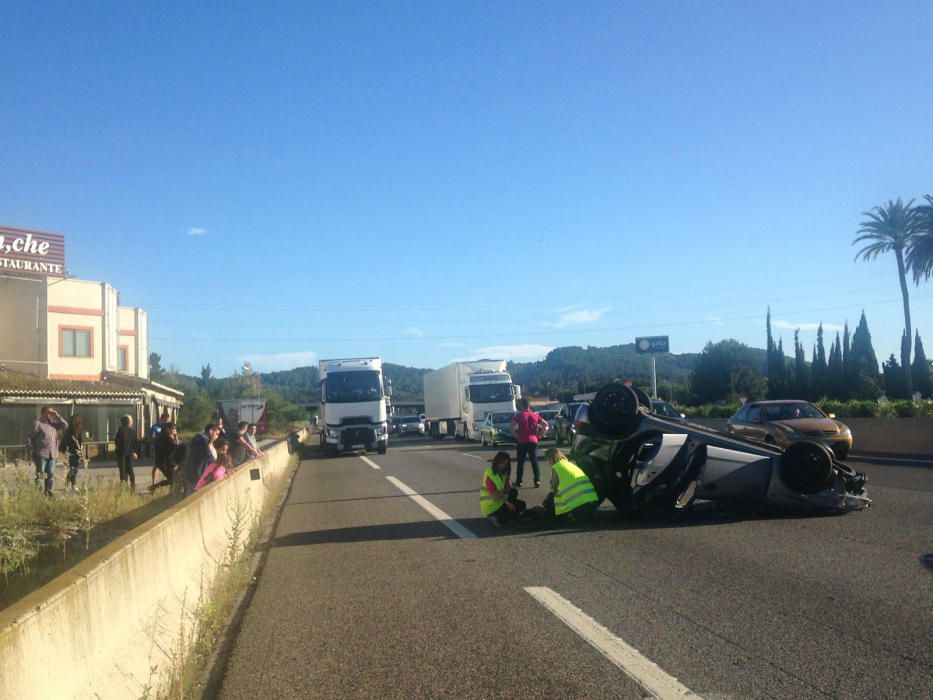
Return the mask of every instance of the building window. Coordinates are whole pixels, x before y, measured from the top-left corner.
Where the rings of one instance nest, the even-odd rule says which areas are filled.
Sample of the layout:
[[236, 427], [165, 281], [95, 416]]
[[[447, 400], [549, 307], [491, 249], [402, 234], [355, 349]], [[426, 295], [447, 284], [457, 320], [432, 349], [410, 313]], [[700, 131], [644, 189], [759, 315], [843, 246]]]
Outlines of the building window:
[[118, 370], [123, 371], [127, 371], [127, 360], [128, 346], [118, 346]]
[[61, 355], [65, 357], [91, 357], [91, 331], [88, 329], [66, 328], [61, 328]]

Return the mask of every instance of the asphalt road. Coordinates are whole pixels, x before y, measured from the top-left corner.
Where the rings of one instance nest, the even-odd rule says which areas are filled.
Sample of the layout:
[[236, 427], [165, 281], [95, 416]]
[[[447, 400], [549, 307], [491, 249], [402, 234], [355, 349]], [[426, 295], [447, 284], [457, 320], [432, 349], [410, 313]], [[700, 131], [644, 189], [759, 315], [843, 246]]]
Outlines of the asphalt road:
[[[857, 464], [868, 475], [873, 508], [837, 517], [752, 517], [719, 508], [700, 508], [679, 517], [622, 522], [608, 505], [600, 513], [596, 528], [538, 533], [497, 530], [479, 515], [477, 486], [492, 450], [470, 445], [396, 439], [386, 455], [313, 458], [301, 462], [258, 583], [225, 666], [219, 694], [224, 698], [322, 697], [426, 697], [641, 698], [650, 694], [619, 667], [639, 669], [629, 649], [620, 653], [620, 639], [675, 680], [662, 695], [690, 691], [708, 698], [796, 697], [885, 698], [933, 698], [933, 468]], [[414, 491], [476, 537], [460, 537], [402, 490]], [[563, 615], [583, 631], [578, 633], [535, 597], [556, 592], [571, 608]], [[521, 491], [531, 506], [541, 502], [544, 488]], [[586, 641], [583, 633], [603, 642], [602, 652]]]

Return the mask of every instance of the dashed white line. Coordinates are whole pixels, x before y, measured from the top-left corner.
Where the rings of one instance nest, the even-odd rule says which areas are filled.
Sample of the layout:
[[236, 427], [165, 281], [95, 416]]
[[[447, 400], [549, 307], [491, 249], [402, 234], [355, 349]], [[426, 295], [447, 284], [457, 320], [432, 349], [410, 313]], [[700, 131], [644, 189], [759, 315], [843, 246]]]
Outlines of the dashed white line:
[[667, 673], [639, 652], [557, 593], [546, 587], [524, 587], [526, 591], [562, 621], [652, 695], [663, 700], [689, 698], [699, 699], [700, 697]]
[[385, 478], [414, 501], [441, 523], [462, 539], [473, 539], [477, 536], [471, 531], [402, 482], [394, 477], [388, 476]]
[[481, 460], [484, 459], [482, 456], [475, 455], [467, 453], [459, 453], [461, 454], [468, 457]]
[[360, 459], [362, 460], [371, 467], [376, 470], [381, 470], [381, 467], [377, 464], [363, 455], [359, 455]]

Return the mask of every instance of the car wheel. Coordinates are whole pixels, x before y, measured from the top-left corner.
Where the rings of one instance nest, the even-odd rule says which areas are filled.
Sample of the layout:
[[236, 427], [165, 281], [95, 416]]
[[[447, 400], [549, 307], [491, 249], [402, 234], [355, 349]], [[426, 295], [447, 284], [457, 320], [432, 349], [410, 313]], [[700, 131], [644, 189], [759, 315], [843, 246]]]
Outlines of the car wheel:
[[846, 458], [849, 452], [849, 446], [841, 446], [839, 447], [831, 448], [836, 458], [841, 460]]

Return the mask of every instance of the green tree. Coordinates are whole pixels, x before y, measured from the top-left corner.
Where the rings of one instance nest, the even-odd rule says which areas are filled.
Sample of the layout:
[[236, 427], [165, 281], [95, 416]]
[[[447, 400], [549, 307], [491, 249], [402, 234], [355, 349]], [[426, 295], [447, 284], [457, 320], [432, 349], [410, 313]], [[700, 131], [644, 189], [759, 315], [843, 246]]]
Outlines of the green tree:
[[906, 261], [908, 269], [912, 270], [915, 283], [919, 284], [921, 280], [928, 280], [933, 274], [933, 196], [928, 194], [923, 196], [927, 204], [915, 207], [917, 229], [908, 251]]
[[799, 328], [794, 334], [795, 368], [795, 396], [802, 398], [809, 398], [811, 395], [810, 382], [810, 373], [806, 362], [804, 349], [799, 340]]
[[889, 358], [882, 366], [882, 371], [884, 390], [887, 397], [891, 399], [901, 399], [906, 397], [904, 383], [904, 374], [893, 352]]
[[[914, 238], [918, 231], [919, 216], [912, 206], [913, 200], [906, 204], [899, 198], [895, 201], [889, 201], [882, 207], [877, 206], [863, 214], [866, 218], [859, 227], [853, 245], [866, 244], [854, 257], [870, 261], [882, 253], [893, 252], [896, 260], [903, 301], [906, 335], [908, 339], [912, 337], [907, 280], [907, 266], [905, 262], [905, 251], [911, 249]], [[911, 394], [910, 359], [910, 346], [908, 342], [905, 355], [902, 351], [901, 365], [904, 370], [907, 393]]]
[[161, 365], [161, 355], [152, 351], [149, 356], [149, 361], [150, 379], [157, 381], [164, 379], [166, 373], [164, 369]]
[[920, 392], [923, 397], [929, 397], [933, 396], [933, 376], [931, 376], [931, 366], [925, 354], [922, 342], [918, 331], [915, 336], [914, 353], [914, 360], [911, 369], [914, 389]]
[[775, 399], [787, 397], [789, 388], [787, 379], [786, 360], [783, 350], [782, 340], [775, 344], [772, 337], [770, 308], [768, 308], [766, 319], [767, 337], [767, 365], [768, 387], [767, 394], [769, 398]]
[[202, 365], [201, 372], [201, 376], [202, 386], [207, 386], [208, 382], [212, 377], [212, 369], [210, 363], [206, 365]]
[[811, 399], [818, 399], [823, 396], [826, 390], [826, 382], [827, 362], [823, 336], [823, 331], [822, 322], [820, 322], [817, 333], [817, 339], [813, 354], [813, 358], [811, 364]]
[[710, 403], [722, 400], [734, 400], [738, 397], [757, 399], [765, 395], [767, 389], [762, 370], [761, 356], [747, 346], [735, 340], [730, 339], [714, 343], [708, 343], [697, 359], [690, 385], [697, 403]]
[[852, 337], [852, 346], [850, 350], [851, 377], [850, 384], [851, 398], [862, 399], [876, 399], [880, 393], [878, 364], [871, 340], [871, 335], [868, 328], [865, 312], [863, 311], [858, 325]]
[[826, 395], [832, 398], [841, 399], [845, 399], [846, 387], [846, 379], [844, 369], [842, 348], [842, 344], [838, 331], [835, 340], [832, 345], [827, 366], [826, 379]]

